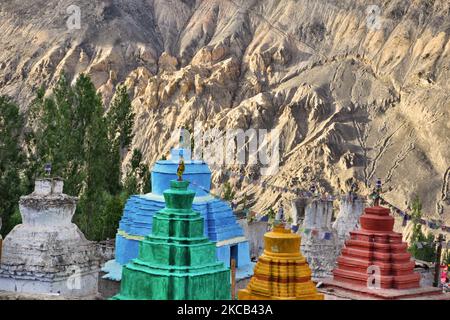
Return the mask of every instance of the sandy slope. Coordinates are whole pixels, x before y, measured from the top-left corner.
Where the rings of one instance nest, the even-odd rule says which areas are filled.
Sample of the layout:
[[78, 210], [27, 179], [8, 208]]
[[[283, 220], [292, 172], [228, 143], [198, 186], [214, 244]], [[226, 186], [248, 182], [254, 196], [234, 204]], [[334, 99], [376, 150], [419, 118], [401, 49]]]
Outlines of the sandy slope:
[[[110, 99], [117, 84], [125, 80], [130, 87], [137, 118], [133, 145], [142, 149], [147, 160], [152, 163], [171, 148], [165, 143], [176, 126], [192, 127], [195, 120], [203, 121], [204, 127], [282, 130], [280, 174], [262, 179], [268, 183], [291, 188], [307, 188], [312, 180], [318, 181], [323, 189], [332, 192], [346, 191], [350, 178], [358, 179], [361, 190], [379, 176], [390, 189], [385, 198], [405, 209], [413, 194], [420, 193], [428, 216], [436, 218], [441, 214], [450, 219], [450, 81], [450, 5], [447, 0], [381, 1], [350, 0], [342, 1], [320, 0], [207, 0], [203, 1], [177, 0], [77, 1], [81, 8], [81, 30], [66, 30], [67, 8], [73, 1], [11, 0], [0, 3], [0, 92], [17, 97], [25, 110], [34, 89], [43, 84], [51, 84], [63, 69], [71, 78], [82, 72], [89, 73], [105, 99]], [[256, 210], [294, 197], [289, 192], [281, 194], [255, 186], [241, 185], [232, 179]], [[382, 13], [379, 31], [368, 23], [367, 7], [374, 3], [379, 5]], [[256, 166], [247, 166], [240, 171], [257, 178], [259, 170]], [[219, 184], [228, 178], [222, 172], [214, 171], [214, 182]]]

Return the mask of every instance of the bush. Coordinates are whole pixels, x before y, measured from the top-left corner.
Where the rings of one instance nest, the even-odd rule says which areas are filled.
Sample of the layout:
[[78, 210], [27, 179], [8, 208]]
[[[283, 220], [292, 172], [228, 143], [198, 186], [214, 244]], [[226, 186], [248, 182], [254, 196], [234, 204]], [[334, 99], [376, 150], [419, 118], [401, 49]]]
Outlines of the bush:
[[445, 254], [444, 255], [443, 262], [442, 260], [443, 264], [448, 265], [450, 265], [450, 250], [447, 250]]
[[114, 238], [116, 234], [126, 201], [129, 195], [125, 192], [114, 196], [104, 191], [101, 196], [100, 196], [96, 205], [97, 210], [91, 218], [89, 223], [85, 207], [87, 204], [82, 198], [77, 209], [77, 213], [75, 220], [81, 230], [89, 240], [100, 241], [109, 238]]
[[236, 192], [232, 189], [231, 184], [228, 182], [226, 182], [225, 184], [224, 182], [223, 198], [225, 201], [229, 201], [230, 202], [234, 200]]
[[[414, 258], [420, 260], [430, 262], [436, 262], [436, 248], [434, 242], [434, 235], [430, 233], [426, 236], [422, 233], [421, 233], [415, 242], [414, 241], [408, 250]], [[421, 242], [421, 245], [416, 244]]]
[[436, 248], [434, 242], [434, 238], [433, 234], [429, 233], [426, 237], [421, 229], [422, 227], [420, 220], [422, 216], [422, 211], [421, 213], [422, 206], [419, 197], [416, 197], [413, 202], [412, 223], [413, 221], [413, 231], [411, 239], [411, 245], [408, 250], [414, 258], [420, 260], [430, 262], [434, 262], [436, 259]]
[[22, 220], [20, 212], [18, 206], [8, 220], [7, 224], [4, 227], [4, 233], [3, 235], [5, 236], [17, 225], [22, 223]]

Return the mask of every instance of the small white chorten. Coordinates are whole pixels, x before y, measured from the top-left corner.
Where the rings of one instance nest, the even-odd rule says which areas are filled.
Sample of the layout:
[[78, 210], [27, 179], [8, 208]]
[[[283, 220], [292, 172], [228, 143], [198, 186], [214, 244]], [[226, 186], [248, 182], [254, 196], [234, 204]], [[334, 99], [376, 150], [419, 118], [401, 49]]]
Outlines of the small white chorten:
[[58, 178], [44, 178], [35, 180], [35, 189], [33, 193], [20, 198], [19, 207], [22, 218], [22, 224], [16, 226], [3, 240], [3, 252], [0, 267], [0, 290], [17, 294], [39, 294], [69, 298], [92, 298], [98, 294], [98, 283], [99, 261], [95, 254], [95, 248], [92, 242], [88, 241], [76, 225], [71, 222], [76, 208], [77, 198], [63, 194], [63, 181]]

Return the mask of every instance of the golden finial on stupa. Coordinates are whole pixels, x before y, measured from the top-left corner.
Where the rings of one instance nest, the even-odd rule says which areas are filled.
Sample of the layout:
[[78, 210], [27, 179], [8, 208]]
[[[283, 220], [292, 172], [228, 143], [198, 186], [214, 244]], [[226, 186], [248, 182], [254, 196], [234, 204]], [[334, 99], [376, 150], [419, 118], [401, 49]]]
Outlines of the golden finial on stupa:
[[179, 164], [178, 167], [177, 171], [178, 181], [183, 181], [182, 176], [185, 170], [185, 165], [183, 156], [180, 156]]

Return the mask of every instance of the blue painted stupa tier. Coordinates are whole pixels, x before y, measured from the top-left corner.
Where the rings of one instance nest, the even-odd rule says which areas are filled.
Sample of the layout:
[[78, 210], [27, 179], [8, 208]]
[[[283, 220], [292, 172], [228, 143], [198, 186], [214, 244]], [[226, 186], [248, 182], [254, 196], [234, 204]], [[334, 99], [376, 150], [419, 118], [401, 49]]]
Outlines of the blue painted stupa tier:
[[[150, 194], [139, 196], [132, 196], [126, 203], [123, 217], [119, 224], [119, 230], [116, 239], [116, 261], [123, 265], [127, 263], [132, 259], [136, 258], [138, 254], [138, 242], [151, 232], [153, 216], [156, 212], [162, 209], [165, 205], [163, 196]], [[238, 224], [230, 206], [225, 202], [208, 195], [194, 198], [193, 209], [201, 214], [204, 219], [205, 227], [205, 235], [212, 241], [216, 242], [218, 247], [225, 246], [229, 247], [241, 243], [241, 249], [249, 254], [248, 249], [248, 243], [244, 236], [242, 228]], [[244, 264], [247, 260], [245, 257], [237, 258]], [[230, 256], [225, 262], [229, 265]], [[248, 263], [251, 260], [248, 256]]]
[[[165, 207], [163, 191], [169, 189], [169, 181], [177, 178], [176, 174], [181, 154], [185, 160], [185, 171], [182, 179], [190, 181], [190, 188], [197, 192], [193, 204], [193, 210], [199, 212], [204, 219], [205, 227], [205, 235], [212, 241], [216, 242], [217, 252], [217, 258], [229, 266], [232, 258], [236, 260], [236, 264], [238, 268], [242, 267], [249, 270], [249, 276], [253, 268], [250, 259], [249, 244], [228, 203], [213, 197], [209, 194], [211, 177], [211, 173], [206, 163], [202, 161], [191, 161], [189, 152], [184, 149], [173, 149], [171, 153], [171, 159], [158, 161], [152, 169], [152, 193], [144, 195], [135, 195], [130, 197], [125, 206], [123, 216], [119, 224], [119, 228], [116, 238], [116, 259], [107, 263], [103, 269], [103, 271], [112, 273], [111, 268], [119, 269], [118, 265], [124, 265], [138, 256], [139, 246], [139, 241], [152, 232], [153, 215]], [[115, 280], [120, 280], [120, 275], [108, 277]], [[121, 273], [117, 270], [116, 274]]]

